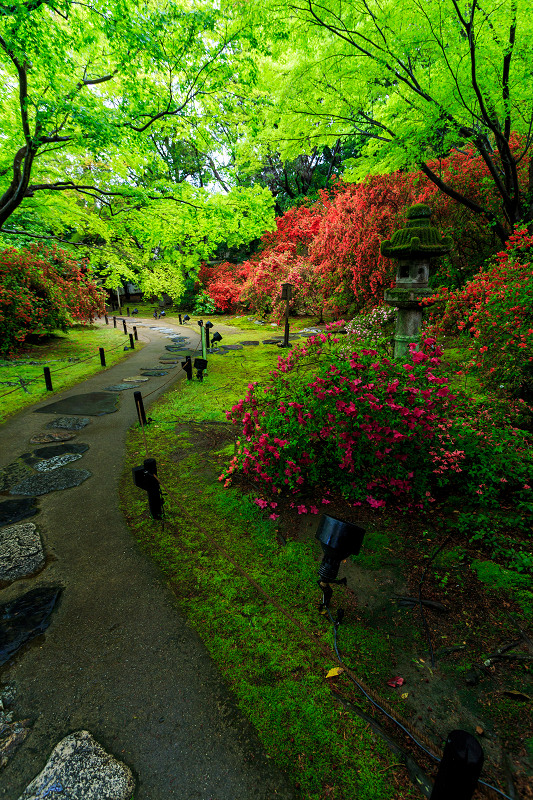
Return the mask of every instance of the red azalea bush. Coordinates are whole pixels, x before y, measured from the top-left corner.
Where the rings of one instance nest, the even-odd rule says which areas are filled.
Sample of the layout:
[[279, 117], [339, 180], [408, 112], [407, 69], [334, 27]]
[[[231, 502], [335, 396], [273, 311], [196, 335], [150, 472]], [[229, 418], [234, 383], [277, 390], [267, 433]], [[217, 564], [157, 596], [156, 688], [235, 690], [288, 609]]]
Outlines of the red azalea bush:
[[234, 473], [241, 471], [263, 489], [276, 494], [283, 493], [296, 494], [316, 486], [337, 490], [359, 503], [366, 501], [373, 507], [383, 506], [391, 499], [406, 495], [410, 506], [433, 501], [432, 493], [442, 480], [461, 471], [462, 454], [447, 437], [454, 398], [447, 386], [447, 378], [438, 374], [441, 351], [433, 339], [425, 340], [422, 351], [412, 351], [406, 363], [402, 364], [379, 355], [376, 350], [363, 348], [346, 356], [338, 348], [339, 340], [333, 332], [310, 338], [305, 346], [294, 348], [286, 358], [280, 358], [270, 384], [262, 391], [255, 383], [250, 384], [248, 394], [227, 413], [227, 418], [242, 426], [242, 439], [228, 470], [221, 478], [229, 482]]
[[443, 287], [424, 303], [429, 308], [428, 325], [430, 334], [466, 332], [472, 337], [473, 363], [490, 386], [503, 386], [512, 391], [533, 400], [533, 238], [525, 228], [518, 228], [507, 241], [505, 249], [497, 254], [487, 268], [481, 270], [462, 290], [452, 291]]
[[47, 248], [41, 245], [31, 245], [21, 250], [10, 248], [0, 253], [0, 353], [5, 357], [13, 354], [30, 333], [51, 331], [55, 329], [66, 330], [74, 321], [91, 321], [97, 313], [105, 313], [105, 293], [94, 284], [85, 264], [76, 261], [63, 251], [55, 248]]
[[198, 275], [198, 280], [214, 303], [217, 310], [227, 313], [234, 313], [237, 309], [239, 298], [242, 292], [243, 286], [249, 272], [248, 264], [243, 265], [235, 264], [226, 261], [215, 266], [210, 266], [203, 262]]
[[[220, 310], [235, 310], [238, 301], [252, 311], [279, 320], [284, 308], [279, 299], [280, 282], [294, 282], [296, 289], [292, 306], [293, 313], [315, 313], [321, 320], [324, 310], [336, 317], [369, 310], [382, 303], [384, 291], [394, 283], [396, 263], [380, 255], [380, 243], [405, 223], [405, 211], [410, 205], [421, 202], [429, 204], [434, 211], [432, 222], [445, 235], [451, 235], [454, 241], [453, 251], [432, 269], [432, 284], [460, 288], [496, 248], [497, 244], [484, 219], [475, 215], [443, 193], [421, 173], [399, 173], [370, 176], [357, 185], [336, 180], [330, 190], [320, 190], [318, 202], [292, 208], [276, 220], [276, 230], [263, 235], [259, 252], [242, 265], [223, 264], [200, 273], [201, 282]], [[486, 165], [473, 151], [461, 152], [455, 151], [446, 158], [430, 164], [431, 168], [458, 191], [498, 213], [497, 200]], [[528, 165], [521, 164], [522, 173]]]

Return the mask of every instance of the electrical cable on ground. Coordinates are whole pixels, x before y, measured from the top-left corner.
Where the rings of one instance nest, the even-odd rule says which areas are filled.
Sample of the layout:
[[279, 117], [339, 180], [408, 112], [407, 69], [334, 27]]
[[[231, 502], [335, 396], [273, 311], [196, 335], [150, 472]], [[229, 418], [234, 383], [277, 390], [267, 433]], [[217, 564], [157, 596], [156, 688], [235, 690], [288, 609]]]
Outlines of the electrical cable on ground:
[[[351, 670], [345, 673], [357, 686], [366, 698], [387, 717], [405, 732], [414, 743], [427, 754], [438, 763], [443, 759], [433, 754], [418, 741], [415, 736], [408, 731], [402, 724], [371, 698], [351, 673]], [[324, 606], [333, 627], [334, 637], [334, 647], [337, 658], [343, 668], [347, 669], [338, 649], [338, 640], [337, 631], [341, 621], [335, 621], [332, 616], [328, 606]], [[514, 800], [511, 797], [496, 787], [479, 779], [477, 783], [490, 789], [495, 792], [506, 800]], [[440, 550], [446, 542], [444, 542], [439, 549]]]

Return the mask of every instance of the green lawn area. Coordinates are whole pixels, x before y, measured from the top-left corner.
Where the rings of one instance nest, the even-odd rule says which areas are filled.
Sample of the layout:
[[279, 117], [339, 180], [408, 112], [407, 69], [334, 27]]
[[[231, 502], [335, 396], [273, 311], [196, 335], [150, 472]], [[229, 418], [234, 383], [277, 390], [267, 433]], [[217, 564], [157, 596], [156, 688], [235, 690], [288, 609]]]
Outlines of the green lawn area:
[[[129, 336], [124, 335], [122, 327], [87, 325], [77, 324], [66, 332], [58, 331], [25, 344], [16, 357], [10, 360], [0, 360], [0, 422], [40, 400], [70, 387], [103, 370], [100, 362], [99, 347], [104, 348], [107, 368], [128, 357], [129, 350], [125, 352], [124, 347], [129, 345]], [[43, 370], [46, 365], [50, 368], [53, 392], [46, 391]], [[135, 347], [143, 347], [142, 342], [136, 342]]]

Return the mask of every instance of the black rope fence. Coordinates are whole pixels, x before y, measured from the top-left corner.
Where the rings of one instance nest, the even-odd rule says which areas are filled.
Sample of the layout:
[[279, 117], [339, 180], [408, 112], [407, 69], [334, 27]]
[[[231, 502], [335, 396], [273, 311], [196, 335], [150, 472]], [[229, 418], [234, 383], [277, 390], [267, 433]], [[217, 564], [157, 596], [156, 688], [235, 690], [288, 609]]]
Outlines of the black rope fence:
[[[85, 358], [76, 358], [64, 366], [49, 370], [50, 375], [56, 374], [70, 368], [89, 361], [95, 358], [100, 358], [100, 353], [96, 351], [96, 353]], [[12, 389], [0, 395], [0, 399], [20, 390], [26, 391], [26, 387], [33, 383], [43, 381], [43, 376], [38, 376], [30, 379], [25, 379], [19, 378], [20, 384]], [[124, 347], [123, 341], [115, 347], [106, 349], [106, 352], [112, 352]]]

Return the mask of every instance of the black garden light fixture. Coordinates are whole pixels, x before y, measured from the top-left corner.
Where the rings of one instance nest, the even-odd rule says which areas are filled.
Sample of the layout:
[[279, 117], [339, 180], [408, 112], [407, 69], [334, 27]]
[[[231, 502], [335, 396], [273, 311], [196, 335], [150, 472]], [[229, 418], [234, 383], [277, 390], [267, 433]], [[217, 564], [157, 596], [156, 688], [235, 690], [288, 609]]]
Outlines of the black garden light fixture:
[[281, 294], [281, 299], [286, 301], [285, 314], [285, 323], [284, 338], [283, 342], [278, 345], [280, 347], [289, 347], [289, 305], [292, 298], [293, 284], [287, 282], [281, 284], [282, 289]]
[[190, 316], [186, 314], [186, 315], [183, 316], [183, 323], [190, 321]]
[[206, 321], [205, 326], [206, 348], [210, 348], [210, 330], [213, 326], [213, 323], [210, 321]]
[[223, 338], [219, 332], [216, 332], [212, 335], [211, 340], [211, 344], [214, 344], [222, 340], [222, 338]]
[[197, 370], [196, 375], [197, 379], [201, 381], [203, 380], [203, 373], [207, 368], [208, 363], [206, 359], [202, 358], [195, 358], [194, 363], [194, 368]]
[[328, 607], [332, 594], [331, 583], [346, 584], [346, 579], [337, 580], [340, 563], [351, 555], [357, 555], [360, 550], [365, 532], [363, 528], [355, 524], [332, 517], [328, 515], [323, 515], [318, 526], [316, 537], [320, 542], [323, 552], [323, 557], [318, 571], [319, 577], [318, 583], [323, 592], [322, 607]]

